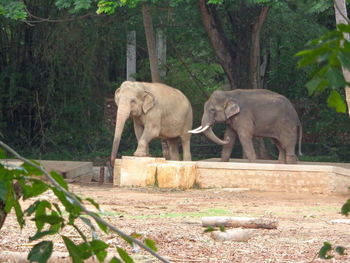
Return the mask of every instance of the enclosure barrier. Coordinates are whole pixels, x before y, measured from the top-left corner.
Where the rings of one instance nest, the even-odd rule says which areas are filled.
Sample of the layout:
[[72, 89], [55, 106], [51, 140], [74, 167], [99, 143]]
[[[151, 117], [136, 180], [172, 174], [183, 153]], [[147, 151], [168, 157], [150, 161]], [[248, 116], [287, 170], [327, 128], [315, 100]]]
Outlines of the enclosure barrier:
[[116, 159], [114, 169], [114, 186], [140, 187], [153, 186], [157, 186], [161, 188], [175, 188], [186, 189], [194, 187], [201, 188], [248, 188], [252, 190], [288, 192], [299, 192], [323, 194], [331, 194], [335, 193], [344, 194], [349, 193], [350, 179], [350, 164], [343, 164], [302, 162], [292, 165], [281, 164], [270, 161], [267, 163], [248, 163], [238, 159], [230, 160], [230, 162], [221, 162], [217, 159], [212, 159], [201, 161], [192, 162], [182, 161], [168, 161], [163, 158], [141, 157], [137, 157], [123, 156], [122, 159]]

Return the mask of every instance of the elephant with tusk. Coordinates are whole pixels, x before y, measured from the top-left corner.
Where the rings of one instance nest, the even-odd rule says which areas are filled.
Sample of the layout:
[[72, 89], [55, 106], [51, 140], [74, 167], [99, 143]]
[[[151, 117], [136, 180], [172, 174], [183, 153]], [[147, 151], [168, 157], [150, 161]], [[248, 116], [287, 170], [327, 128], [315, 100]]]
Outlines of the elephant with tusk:
[[[299, 134], [299, 156], [301, 152], [302, 128], [298, 115], [290, 101], [285, 97], [277, 93], [263, 89], [238, 89], [230, 91], [215, 91], [205, 104], [201, 123], [200, 127], [189, 131], [189, 133], [202, 133], [215, 143], [223, 146], [221, 157], [221, 161], [228, 161], [230, 157], [235, 140], [238, 137], [242, 145], [243, 150], [250, 162], [256, 162], [256, 154], [253, 146], [252, 137], [268, 137], [273, 139], [277, 146], [279, 151], [279, 162], [291, 164], [298, 162], [295, 153], [295, 147], [297, 143]], [[226, 122], [227, 126], [223, 140], [217, 137], [212, 130], [213, 124], [222, 122]]]
[[170, 160], [179, 160], [179, 137], [181, 141], [183, 150], [183, 159], [187, 161], [191, 160], [190, 143], [191, 134], [186, 131], [192, 128], [192, 122], [193, 116], [191, 104], [184, 94], [179, 90], [160, 83], [155, 83], [124, 81], [115, 93], [115, 102], [118, 108], [117, 113], [115, 131], [110, 163], [114, 164], [125, 122], [130, 116], [133, 120], [135, 133], [138, 143], [134, 156], [149, 156], [149, 151], [148, 146], [150, 141], [155, 138], [160, 138], [166, 141], [169, 147]]

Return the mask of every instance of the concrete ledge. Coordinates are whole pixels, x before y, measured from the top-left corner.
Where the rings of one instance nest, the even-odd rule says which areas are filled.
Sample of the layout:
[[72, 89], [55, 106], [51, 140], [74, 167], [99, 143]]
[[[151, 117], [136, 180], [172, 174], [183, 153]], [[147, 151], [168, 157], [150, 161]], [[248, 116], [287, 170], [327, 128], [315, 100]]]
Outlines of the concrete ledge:
[[[191, 187], [195, 184], [201, 188], [248, 188], [253, 190], [268, 191], [293, 192], [300, 192], [330, 194], [338, 193], [343, 194], [350, 193], [348, 188], [350, 185], [350, 164], [310, 163], [300, 163], [293, 165], [280, 164], [273, 161], [254, 163], [249, 163], [243, 160], [238, 160], [242, 162], [217, 162], [218, 159], [193, 162], [173, 161], [167, 161], [162, 158], [155, 158], [123, 157], [121, 161], [116, 161], [115, 170], [115, 185], [122, 186], [154, 186], [157, 181], [159, 188], [177, 188], [186, 189]], [[118, 184], [116, 178], [120, 180]], [[118, 162], [120, 165], [118, 169]]]
[[240, 187], [266, 191], [298, 192], [321, 193], [325, 194], [338, 193], [349, 193], [350, 179], [350, 169], [325, 164], [321, 165], [315, 165], [312, 163], [291, 165], [271, 163], [257, 163], [217, 162], [201, 162], [197, 162], [197, 183], [201, 188], [224, 187]]
[[196, 163], [176, 162], [169, 162], [164, 164], [160, 164], [156, 166], [156, 176], [158, 184], [158, 187], [163, 188], [174, 188], [187, 189], [192, 188], [195, 182], [196, 178]]
[[[122, 156], [121, 162], [116, 160], [114, 168], [114, 185], [123, 186], [138, 186], [140, 187], [151, 186], [155, 184], [155, 177], [156, 167], [152, 164], [161, 164], [166, 162], [165, 158], [142, 157]], [[120, 162], [120, 166], [118, 167], [118, 162]]]
[[[47, 172], [55, 171], [63, 175], [63, 176], [67, 181], [82, 182], [90, 182], [93, 176], [93, 166], [92, 162], [68, 161], [44, 160], [37, 160], [43, 167]], [[9, 159], [7, 160], [1, 160], [2, 163], [6, 164], [19, 166], [23, 164], [23, 162], [19, 160], [13, 159]]]

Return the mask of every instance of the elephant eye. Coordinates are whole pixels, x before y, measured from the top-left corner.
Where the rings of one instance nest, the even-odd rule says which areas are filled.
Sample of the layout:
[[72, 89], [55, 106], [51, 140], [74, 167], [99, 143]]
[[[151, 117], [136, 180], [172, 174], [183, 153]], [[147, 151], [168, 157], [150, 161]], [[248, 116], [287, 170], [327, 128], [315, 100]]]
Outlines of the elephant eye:
[[131, 104], [135, 104], [136, 102], [136, 100], [135, 99], [131, 99], [130, 103], [131, 101]]

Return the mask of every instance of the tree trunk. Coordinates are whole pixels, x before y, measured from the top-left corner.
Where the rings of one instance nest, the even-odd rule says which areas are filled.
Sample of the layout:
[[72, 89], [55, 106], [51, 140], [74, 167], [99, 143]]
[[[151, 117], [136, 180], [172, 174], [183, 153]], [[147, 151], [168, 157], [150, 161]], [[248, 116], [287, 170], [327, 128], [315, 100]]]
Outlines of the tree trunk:
[[265, 6], [260, 9], [260, 14], [256, 22], [254, 23], [251, 38], [250, 62], [249, 77], [249, 82], [251, 86], [251, 88], [255, 89], [257, 88], [261, 88], [260, 81], [260, 36], [262, 28], [263, 25], [266, 19], [269, 9], [269, 7]]
[[151, 74], [152, 78], [152, 82], [156, 82], [160, 83], [161, 81], [158, 65], [155, 40], [153, 26], [152, 17], [149, 8], [145, 3], [142, 7], [143, 20], [146, 38], [147, 44], [148, 52], [150, 63]]
[[[260, 8], [260, 14], [257, 19], [253, 26], [251, 37], [250, 59], [249, 72], [249, 79], [250, 87], [254, 89], [262, 88], [261, 83], [261, 74], [260, 69], [261, 65], [260, 56], [260, 36], [262, 28], [267, 16], [270, 7], [265, 6]], [[264, 138], [254, 138], [255, 143], [254, 144], [257, 151], [257, 159], [272, 159], [266, 148]]]
[[[335, 12], [336, 24], [348, 24], [347, 16], [346, 1], [344, 0], [334, 0], [334, 6]], [[350, 117], [350, 87], [347, 85], [345, 88], [345, 92], [346, 100], [348, 108], [348, 113]], [[343, 74], [346, 81], [348, 84], [350, 81], [350, 72], [347, 68], [342, 67]], [[345, 34], [345, 39], [349, 40], [350, 39], [349, 34]]]
[[127, 34], [127, 76], [127, 80], [135, 81], [135, 79], [133, 76], [136, 72], [136, 31], [129, 31]]
[[207, 33], [212, 46], [215, 51], [216, 57], [218, 58], [219, 62], [223, 68], [230, 83], [231, 89], [236, 88], [235, 79], [235, 74], [234, 65], [235, 67], [234, 58], [234, 53], [230, 45], [228, 40], [225, 36], [219, 19], [214, 5], [208, 5], [206, 0], [199, 0], [199, 7], [202, 19], [203, 24]]
[[158, 28], [156, 31], [156, 47], [157, 53], [158, 65], [161, 79], [162, 77], [163, 79], [166, 75], [166, 53], [167, 49], [166, 40], [166, 36], [161, 28]]

